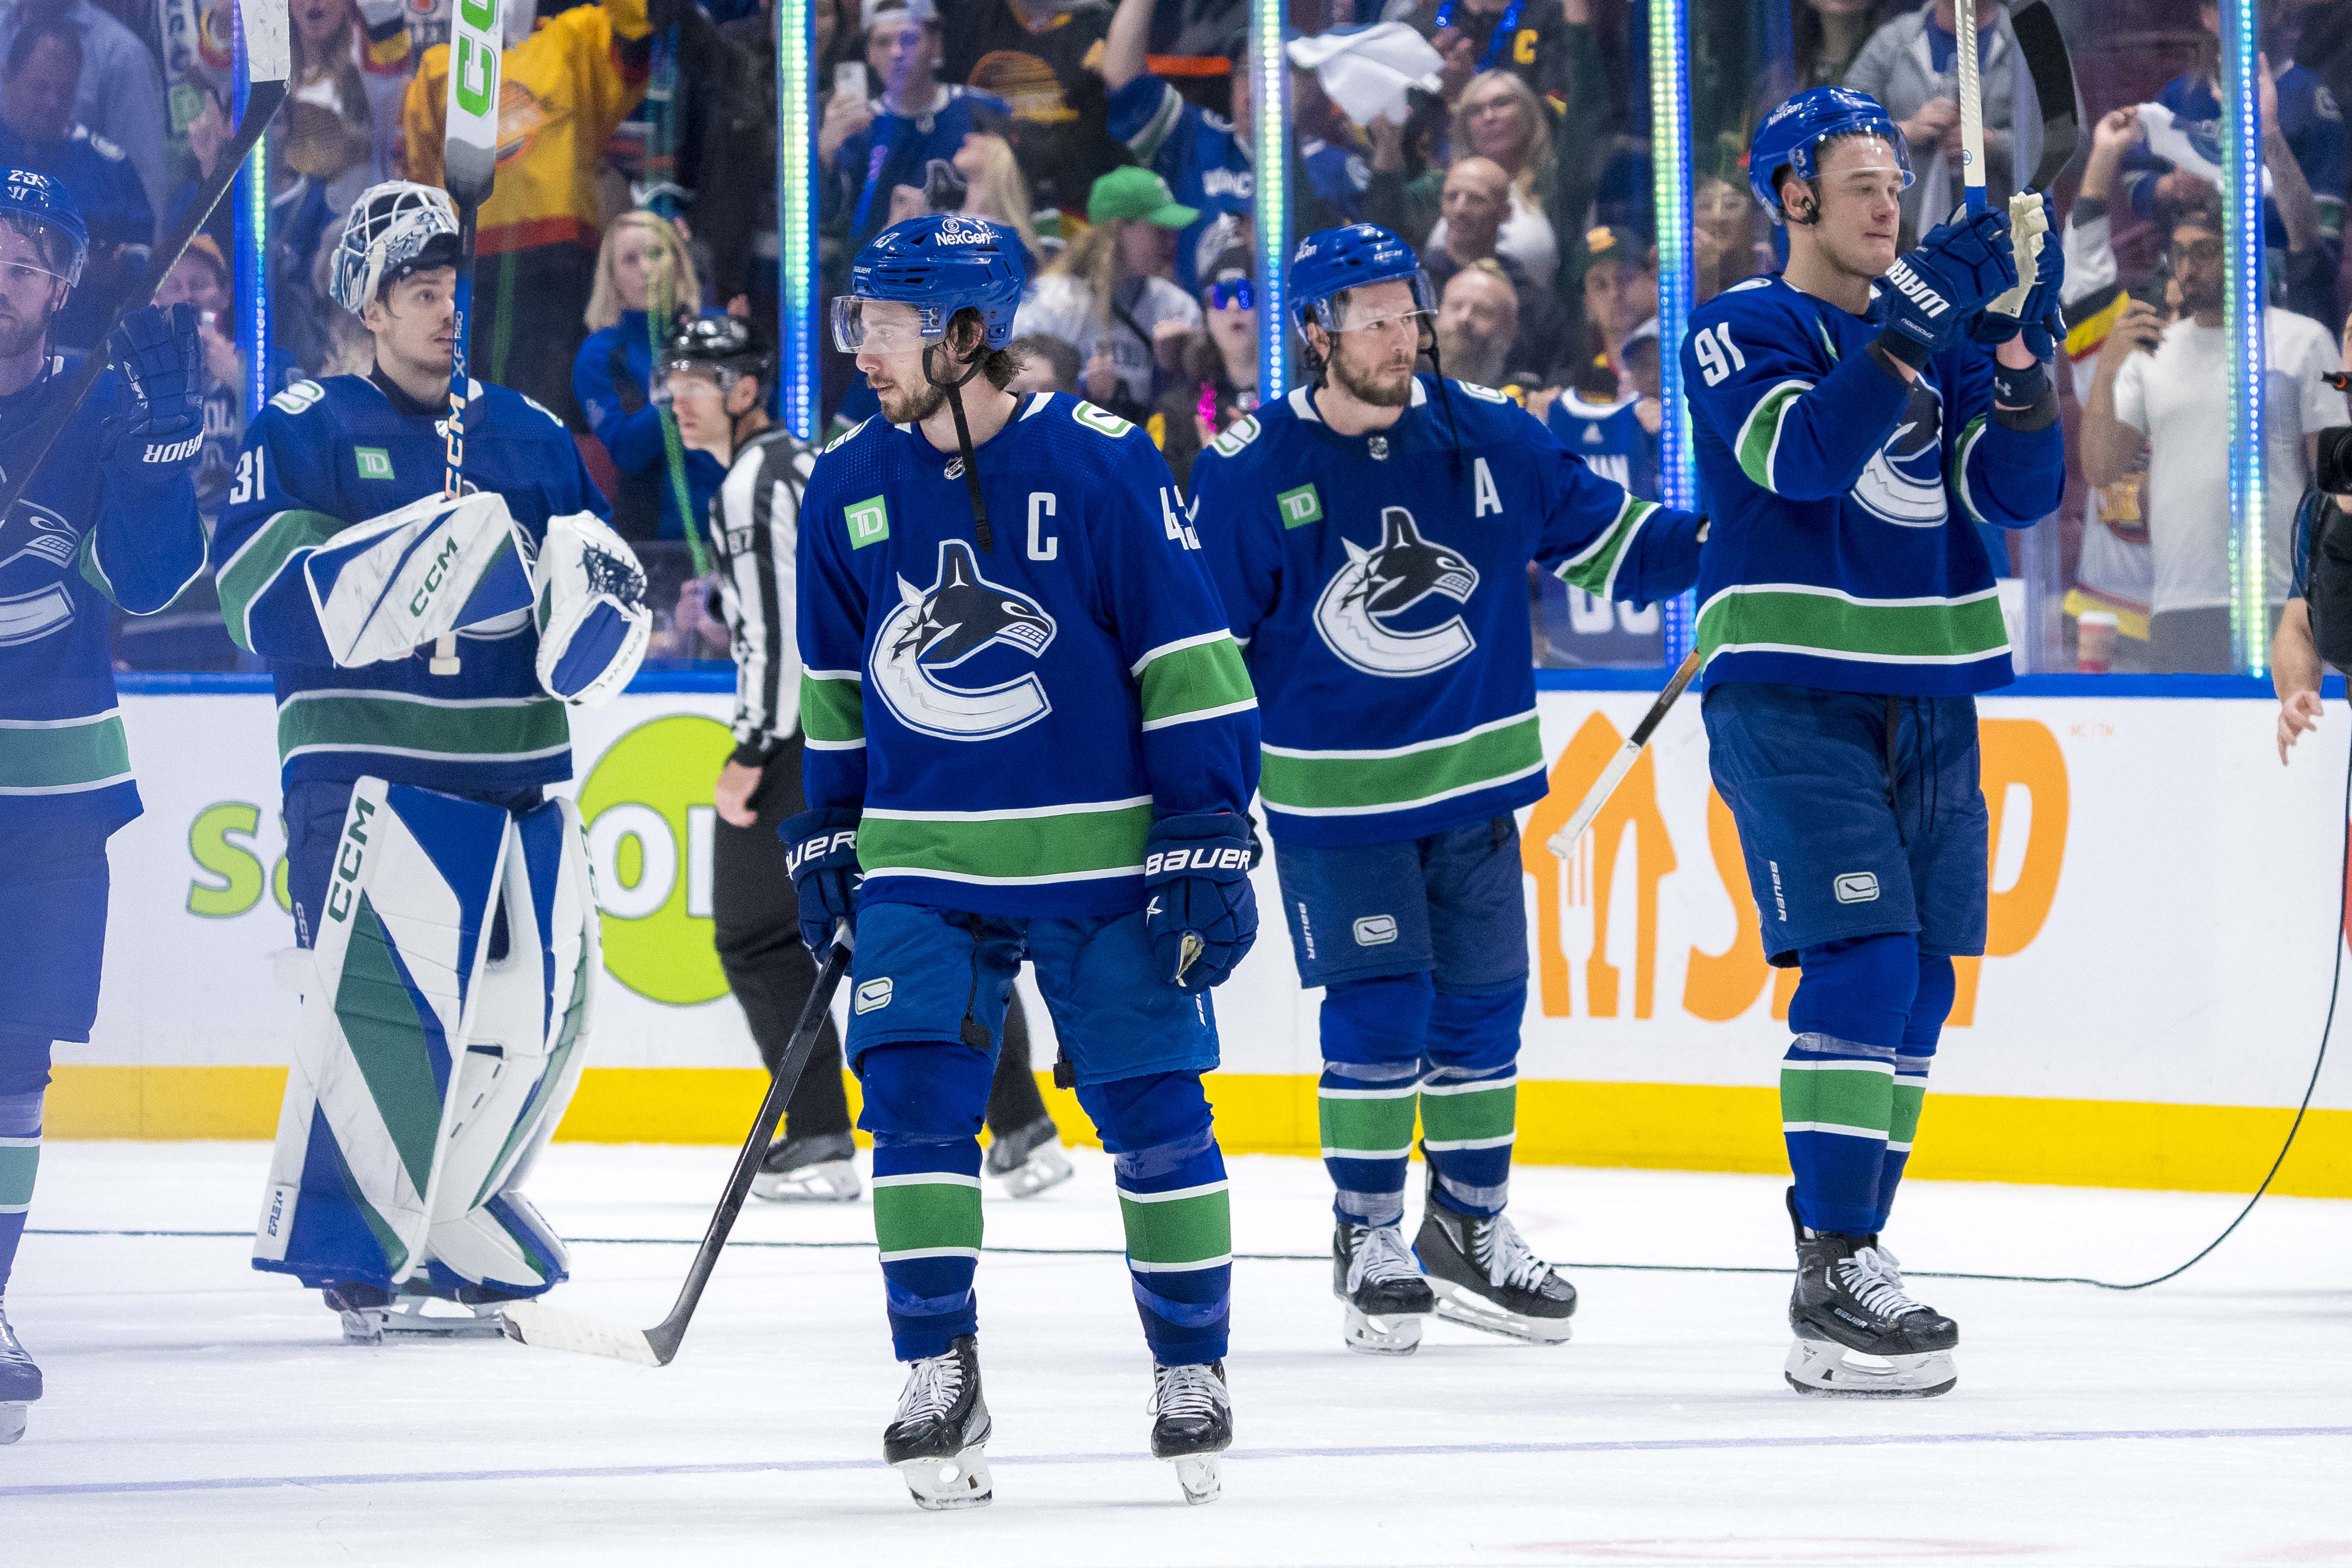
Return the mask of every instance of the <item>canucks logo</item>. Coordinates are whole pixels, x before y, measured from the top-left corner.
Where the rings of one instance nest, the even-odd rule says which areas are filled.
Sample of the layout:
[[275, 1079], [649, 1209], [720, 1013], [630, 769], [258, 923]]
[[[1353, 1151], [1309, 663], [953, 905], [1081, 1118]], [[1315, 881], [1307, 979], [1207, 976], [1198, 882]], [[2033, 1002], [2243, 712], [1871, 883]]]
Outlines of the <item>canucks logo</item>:
[[1342, 537], [1349, 559], [1319, 595], [1314, 615], [1317, 628], [1332, 651], [1351, 667], [1376, 676], [1406, 677], [1435, 671], [1461, 659], [1476, 647], [1475, 638], [1459, 615], [1408, 630], [1395, 625], [1399, 619], [1428, 622], [1432, 614], [1407, 615], [1431, 598], [1465, 605], [1480, 581], [1478, 573], [1462, 554], [1423, 537], [1409, 510], [1392, 505], [1383, 510], [1381, 541], [1369, 551]]
[[1872, 457], [1850, 493], [1864, 509], [1885, 521], [1906, 527], [1937, 527], [1948, 520], [1948, 504], [1943, 466], [1940, 395], [1923, 380], [1915, 383], [1902, 417], [1882, 448]]
[[978, 658], [983, 669], [1004, 665], [1004, 658], [986, 658], [992, 649], [1010, 649], [1035, 660], [1046, 649], [1056, 631], [1055, 621], [1029, 597], [983, 578], [970, 544], [959, 539], [940, 543], [937, 576], [927, 589], [898, 578], [902, 601], [884, 620], [868, 659], [875, 688], [897, 718], [913, 730], [944, 739], [973, 742], [1012, 733], [1050, 712], [1052, 706], [1036, 674], [1025, 671], [1008, 680], [967, 686], [942, 678]]
[[[21, 500], [5, 520], [0, 520], [0, 574], [20, 563], [29, 563], [38, 586], [29, 593], [0, 595], [0, 647], [37, 640], [70, 624], [75, 614], [71, 596], [55, 576], [71, 568], [79, 546], [79, 534], [62, 515], [29, 500]], [[0, 469], [0, 486], [7, 482], [5, 471]]]

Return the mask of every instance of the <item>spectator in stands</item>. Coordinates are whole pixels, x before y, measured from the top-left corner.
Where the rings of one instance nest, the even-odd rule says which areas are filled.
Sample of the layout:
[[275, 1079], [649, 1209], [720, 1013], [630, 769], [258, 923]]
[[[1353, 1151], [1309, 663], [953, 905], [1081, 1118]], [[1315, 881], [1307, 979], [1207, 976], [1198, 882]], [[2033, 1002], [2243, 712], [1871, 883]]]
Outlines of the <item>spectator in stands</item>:
[[960, 210], [968, 215], [1003, 223], [1015, 229], [1029, 253], [1030, 274], [1034, 279], [1047, 260], [1033, 221], [1029, 190], [1010, 145], [1003, 135], [975, 131], [967, 134], [952, 158], [952, 169], [966, 184]]
[[1192, 464], [1202, 447], [1258, 405], [1259, 342], [1251, 259], [1246, 250], [1235, 247], [1213, 260], [1199, 295], [1204, 330], [1183, 342], [1180, 372], [1165, 386], [1146, 426], [1181, 488], [1189, 485]]
[[936, 74], [941, 46], [940, 27], [933, 0], [882, 0], [869, 6], [866, 23], [866, 64], [880, 90], [878, 100], [835, 91], [818, 133], [818, 162], [831, 175], [827, 195], [846, 221], [849, 243], [856, 247], [885, 226], [893, 186], [924, 187], [929, 163], [952, 160], [971, 132], [1003, 130], [1010, 115], [1004, 100], [956, 84], [942, 84]]
[[1771, 248], [1760, 232], [1759, 209], [1747, 188], [1719, 177], [1706, 176], [1697, 182], [1693, 196], [1693, 256], [1694, 303], [1703, 303], [1737, 282], [1774, 270]]
[[199, 234], [160, 283], [152, 302], [164, 309], [185, 302], [197, 312], [198, 338], [204, 357], [203, 447], [194, 481], [200, 510], [208, 522], [215, 521], [229, 487], [243, 431], [244, 361], [232, 335], [236, 330], [230, 273], [219, 247], [210, 236]]
[[[1153, 0], [1121, 0], [1107, 37], [1101, 74], [1109, 91], [1109, 130], [1139, 162], [1162, 176], [1178, 200], [1201, 214], [1179, 237], [1172, 280], [1189, 292], [1197, 291], [1204, 265], [1240, 235], [1240, 225], [1250, 216], [1255, 183], [1246, 130], [1189, 101], [1173, 87], [1148, 71], [1145, 51], [1154, 7]], [[1246, 112], [1248, 71], [1242, 68], [1231, 76], [1240, 93], [1239, 110]]]
[[[1464, 93], [1453, 114], [1450, 144], [1456, 165], [1475, 156], [1504, 173], [1507, 206], [1495, 248], [1518, 265], [1523, 273], [1549, 288], [1558, 273], [1560, 246], [1542, 203], [1553, 184], [1552, 146], [1544, 110], [1518, 76], [1507, 71], [1491, 71], [1478, 78]], [[1375, 220], [1393, 229], [1420, 249], [1444, 249], [1448, 242], [1445, 203], [1451, 172], [1435, 166], [1411, 180], [1402, 176], [1403, 129], [1383, 117], [1371, 129], [1374, 152], [1369, 205]]]
[[1108, 132], [1108, 90], [1099, 68], [1113, 10], [1100, 0], [943, 0], [940, 7], [945, 45], [941, 76], [996, 96], [1012, 106], [1011, 140], [1040, 215], [1078, 209], [1086, 203], [1096, 181], [1126, 160], [1125, 151]]
[[1422, 249], [1422, 259], [1432, 281], [1442, 292], [1456, 272], [1478, 260], [1493, 260], [1517, 292], [1518, 331], [1511, 358], [1512, 364], [1546, 375], [1568, 348], [1565, 318], [1549, 287], [1538, 281], [1518, 261], [1497, 251], [1498, 237], [1510, 208], [1510, 183], [1504, 170], [1488, 159], [1464, 157], [1444, 176], [1443, 204], [1445, 219], [1444, 243]]
[[402, 102], [414, 64], [403, 19], [404, 0], [365, 0], [355, 16], [352, 0], [299, 0], [292, 9], [290, 102], [294, 109], [311, 108], [324, 115], [309, 132], [289, 123], [283, 155], [289, 164], [306, 176], [333, 183], [327, 198], [337, 213], [346, 213], [360, 189], [394, 176]]
[[[62, 21], [77, 33], [81, 65], [69, 110], [70, 121], [118, 149], [136, 174], [152, 218], [170, 209], [164, 166], [167, 113], [162, 72], [154, 55], [132, 30], [90, 0], [0, 0], [0, 58], [10, 55], [22, 30], [39, 23]], [[139, 243], [152, 244], [156, 235], [152, 229]]]
[[635, 212], [622, 216], [607, 229], [598, 259], [594, 290], [583, 319], [591, 332], [577, 353], [572, 384], [593, 435], [602, 443], [621, 477], [620, 494], [613, 497], [614, 527], [626, 537], [682, 540], [690, 521], [703, 518], [726, 470], [719, 459], [706, 452], [680, 448], [667, 410], [649, 396], [648, 383], [656, 342], [667, 337], [670, 321], [699, 312], [699, 286], [676, 227], [654, 213]]
[[[2227, 673], [2232, 666], [2229, 608], [2232, 598], [2229, 466], [2228, 342], [2224, 330], [2224, 219], [2218, 201], [2174, 221], [2167, 257], [2180, 294], [2180, 318], [2159, 329], [2156, 312], [2138, 303], [2127, 309], [2113, 333], [2116, 369], [2102, 363], [2084, 408], [2079, 455], [2091, 484], [2104, 486], [2125, 475], [2144, 442], [2148, 460], [2147, 521], [2155, 569], [2148, 661], [2155, 671]], [[2316, 431], [2346, 422], [2346, 400], [2322, 379], [2336, 367], [2337, 353], [2326, 326], [2274, 306], [2263, 317], [2268, 380], [2265, 463], [2266, 601], [2273, 615], [2288, 597], [2292, 526], [2297, 500], [2308, 481]]]
[[83, 75], [82, 34], [69, 18], [47, 16], [17, 29], [0, 65], [0, 163], [50, 175], [68, 190], [88, 227], [89, 246], [80, 282], [49, 328], [57, 346], [88, 349], [97, 342], [114, 307], [145, 268], [156, 225], [137, 174], [120, 149], [72, 121], [77, 80]]
[[[581, 430], [586, 426], [572, 394], [572, 368], [596, 275], [601, 226], [596, 175], [614, 131], [642, 98], [650, 48], [646, 0], [605, 0], [553, 13], [502, 53], [501, 121], [528, 130], [501, 165], [493, 193], [479, 213], [474, 324], [469, 330], [469, 362], [482, 379], [524, 392]], [[427, 51], [405, 97], [404, 119], [408, 176], [425, 184], [441, 184], [449, 52], [445, 45]], [[510, 39], [518, 34], [525, 0], [508, 0]]]
[[1059, 338], [1033, 333], [1015, 339], [1009, 347], [1023, 358], [1023, 367], [1007, 388], [1019, 395], [1060, 392], [1077, 396], [1083, 364], [1076, 347]]
[[[1389, 6], [1387, 18], [1404, 20], [1429, 37], [1445, 62], [1446, 102], [1455, 104], [1462, 90], [1480, 75], [1500, 71], [1514, 74], [1537, 94], [1561, 93], [1575, 68], [1571, 57], [1579, 47], [1590, 47], [1591, 0], [1421, 0], [1408, 7]], [[1360, 17], [1374, 8], [1359, 7]]]
[[1444, 289], [1434, 327], [1439, 363], [1444, 374], [1469, 384], [1504, 389], [1529, 390], [1541, 379], [1535, 373], [1516, 367], [1511, 357], [1518, 336], [1519, 312], [1517, 291], [1497, 261], [1481, 258], [1458, 269]]
[[[1961, 199], [1954, 0], [1933, 0], [1888, 22], [1873, 35], [1847, 70], [1844, 85], [1874, 97], [1896, 121], [1907, 142], [1916, 179], [1903, 195], [1904, 220], [1912, 232], [1922, 233], [1940, 221]], [[2011, 132], [2017, 46], [2005, 5], [1979, 2], [1976, 14], [1988, 202], [2003, 205], [2013, 189]]]
[[1584, 312], [1595, 354], [1618, 376], [1621, 395], [1631, 390], [1622, 353], [1638, 328], [1656, 319], [1659, 300], [1656, 253], [1646, 236], [1624, 227], [1601, 226], [1586, 236], [1587, 265], [1581, 280]]
[[1801, 0], [1793, 14], [1795, 70], [1794, 93], [1822, 86], [1843, 85], [1852, 64], [1883, 20], [1884, 0]]
[[1185, 339], [1201, 329], [1200, 305], [1169, 279], [1177, 236], [1198, 217], [1195, 210], [1176, 203], [1164, 180], [1148, 169], [1129, 165], [1097, 179], [1088, 201], [1089, 227], [1069, 244], [1015, 316], [1018, 333], [1042, 332], [1073, 343], [1085, 360], [1082, 387], [1088, 399], [1139, 424], [1148, 417], [1163, 376], [1178, 372]]

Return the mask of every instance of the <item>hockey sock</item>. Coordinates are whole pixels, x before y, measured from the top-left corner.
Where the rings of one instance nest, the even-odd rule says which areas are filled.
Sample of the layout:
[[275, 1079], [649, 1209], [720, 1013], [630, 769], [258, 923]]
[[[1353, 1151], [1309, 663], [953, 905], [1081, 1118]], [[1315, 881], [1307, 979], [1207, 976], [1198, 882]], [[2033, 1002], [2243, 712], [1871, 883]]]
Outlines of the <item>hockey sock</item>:
[[1335, 1188], [1335, 1213], [1340, 1220], [1360, 1225], [1391, 1226], [1402, 1222], [1407, 1163], [1413, 1139], [1417, 1095], [1435, 991], [1426, 973], [1335, 983], [1328, 987], [1320, 1016], [1324, 1066], [1318, 1092], [1321, 1149]]
[[50, 1041], [0, 1032], [0, 1295], [4, 1297], [27, 1218], [38, 1163]]
[[1226, 1176], [1199, 1074], [1169, 1072], [1078, 1087], [1078, 1098], [1115, 1160], [1115, 1179], [1121, 1206], [1132, 1289], [1148, 1344], [1158, 1364], [1174, 1366], [1220, 1360], [1227, 1352], [1230, 1310], [1231, 1230]]
[[1930, 1069], [1942, 1026], [1955, 1000], [1956, 978], [1950, 957], [1923, 954], [1920, 958], [1917, 993], [1895, 1058], [1889, 1139], [1880, 1169], [1874, 1232], [1885, 1229], [1916, 1137]]
[[1527, 998], [1523, 982], [1498, 990], [1472, 992], [1436, 990], [1431, 1018], [1428, 1052], [1435, 1065], [1422, 1084], [1419, 1101], [1423, 1150], [1433, 1169], [1433, 1195], [1453, 1211], [1483, 1218], [1499, 1214], [1507, 1201], [1510, 1158], [1516, 1133], [1516, 1065], [1519, 1026]]
[[1879, 1176], [1894, 1121], [1895, 1060], [1920, 981], [1916, 941], [1908, 933], [1892, 933], [1815, 944], [1801, 950], [1802, 976], [1789, 1013], [1794, 1037], [1783, 1061], [1780, 1081], [1784, 1136], [1794, 1177], [1798, 1214], [1803, 1225], [1817, 1231], [1866, 1236], [1875, 1229], [1879, 1205]]
[[992, 1066], [990, 1055], [959, 1043], [915, 1043], [872, 1046], [857, 1064], [865, 1101], [859, 1125], [874, 1135], [873, 1189], [875, 1226], [895, 1356], [910, 1362], [945, 1353], [958, 1336], [977, 1331], [977, 1311], [973, 1279], [982, 1237], [980, 1130]]

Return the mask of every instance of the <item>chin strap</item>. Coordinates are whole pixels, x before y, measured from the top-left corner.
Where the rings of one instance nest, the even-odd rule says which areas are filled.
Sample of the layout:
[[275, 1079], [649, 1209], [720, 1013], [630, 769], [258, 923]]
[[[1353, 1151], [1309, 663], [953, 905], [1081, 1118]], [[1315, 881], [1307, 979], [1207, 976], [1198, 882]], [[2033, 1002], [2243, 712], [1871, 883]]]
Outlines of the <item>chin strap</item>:
[[1428, 356], [1440, 387], [1441, 399], [1444, 404], [1456, 468], [1463, 466], [1464, 457], [1456, 416], [1451, 401], [1450, 390], [1443, 366], [1434, 329], [1424, 316], [1420, 351]]
[[922, 362], [926, 380], [945, 391], [956, 428], [964, 475], [974, 515], [977, 544], [983, 552], [993, 553], [992, 530], [977, 476], [975, 458], [960, 389], [979, 374], [984, 354], [978, 356], [961, 378], [951, 381], [940, 379], [932, 371], [932, 355], [943, 345], [934, 344], [925, 347]]

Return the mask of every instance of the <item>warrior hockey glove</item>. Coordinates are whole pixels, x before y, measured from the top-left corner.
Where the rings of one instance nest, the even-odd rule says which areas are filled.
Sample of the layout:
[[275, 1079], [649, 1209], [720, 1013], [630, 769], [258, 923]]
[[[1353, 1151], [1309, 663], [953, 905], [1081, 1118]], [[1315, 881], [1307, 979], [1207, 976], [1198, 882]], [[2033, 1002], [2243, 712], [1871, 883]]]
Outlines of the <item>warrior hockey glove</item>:
[[1875, 342], [1885, 352], [1916, 369], [1923, 369], [1935, 353], [1950, 343], [1985, 302], [2016, 283], [2006, 211], [1990, 208], [1974, 216], [1957, 211], [1952, 220], [1931, 230], [1918, 247], [1898, 258], [1878, 284], [1884, 327]]
[[2060, 290], [2063, 281], [2063, 256], [2053, 209], [2049, 195], [2023, 191], [2011, 202], [2012, 259], [2019, 279], [2014, 286], [1987, 304], [1970, 328], [1975, 342], [1995, 348], [2023, 331], [2035, 359], [2048, 361], [2054, 352], [2054, 341], [2063, 337], [2063, 321], [2058, 317]]
[[777, 834], [786, 848], [787, 865], [798, 900], [800, 934], [812, 954], [821, 959], [830, 946], [835, 921], [847, 921], [854, 931], [856, 901], [863, 879], [856, 847], [860, 813], [844, 808], [814, 808], [796, 815], [780, 823]]
[[568, 703], [582, 708], [598, 708], [625, 688], [644, 658], [651, 633], [651, 615], [645, 602], [647, 583], [633, 550], [615, 531], [591, 513], [582, 512], [551, 519], [536, 568], [539, 644], [534, 668], [544, 690]]
[[202, 449], [202, 359], [194, 310], [183, 303], [171, 308], [169, 314], [151, 305], [127, 314], [109, 340], [115, 367], [133, 395], [124, 412], [112, 420], [106, 459], [110, 472], [143, 484], [170, 483], [192, 473]]
[[1147, 838], [1144, 867], [1147, 893], [1146, 929], [1161, 973], [1182, 990], [1208, 989], [1224, 980], [1255, 943], [1258, 921], [1249, 870], [1253, 860], [1249, 818], [1227, 812], [1170, 816], [1155, 823]]

